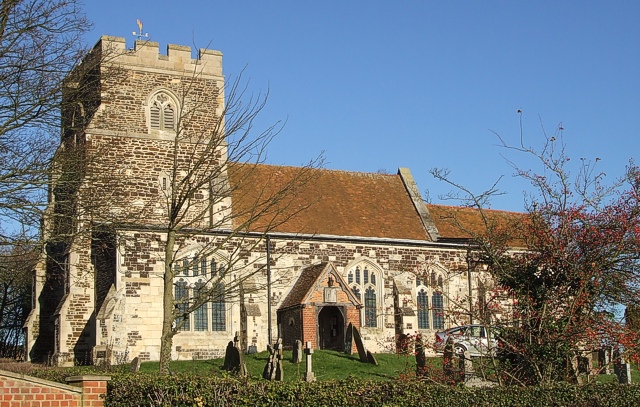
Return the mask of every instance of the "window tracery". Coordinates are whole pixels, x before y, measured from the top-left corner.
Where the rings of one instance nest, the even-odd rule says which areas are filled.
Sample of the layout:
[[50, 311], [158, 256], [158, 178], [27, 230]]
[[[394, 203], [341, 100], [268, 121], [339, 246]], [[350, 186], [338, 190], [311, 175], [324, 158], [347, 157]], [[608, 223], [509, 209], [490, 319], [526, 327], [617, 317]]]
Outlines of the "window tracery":
[[348, 284], [354, 294], [364, 306], [361, 316], [361, 320], [364, 327], [368, 327], [375, 328], [379, 326], [379, 310], [382, 309], [382, 278], [377, 278], [380, 273], [376, 268], [367, 262], [362, 262], [347, 269], [346, 274]]
[[[225, 286], [223, 280], [227, 271], [226, 267], [214, 258], [185, 257], [175, 263], [180, 267], [175, 273], [176, 277], [174, 284], [174, 295], [178, 315], [176, 321], [180, 331], [226, 331], [226, 321], [227, 305], [225, 299]], [[204, 295], [208, 299], [188, 314], [189, 307], [194, 305], [194, 301], [201, 301]]]
[[159, 91], [151, 97], [149, 104], [149, 126], [150, 130], [172, 131], [176, 131], [177, 113], [177, 103], [174, 98], [164, 91]]

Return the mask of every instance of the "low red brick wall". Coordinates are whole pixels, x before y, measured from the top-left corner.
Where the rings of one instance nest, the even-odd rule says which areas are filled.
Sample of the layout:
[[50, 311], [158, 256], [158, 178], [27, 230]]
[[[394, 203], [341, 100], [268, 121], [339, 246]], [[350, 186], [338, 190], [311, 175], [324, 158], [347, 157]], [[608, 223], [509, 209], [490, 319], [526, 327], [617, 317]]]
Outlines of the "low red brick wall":
[[102, 407], [104, 403], [102, 395], [106, 393], [109, 377], [88, 375], [71, 377], [66, 379], [69, 384], [58, 383], [36, 378], [29, 376], [0, 370], [0, 407]]

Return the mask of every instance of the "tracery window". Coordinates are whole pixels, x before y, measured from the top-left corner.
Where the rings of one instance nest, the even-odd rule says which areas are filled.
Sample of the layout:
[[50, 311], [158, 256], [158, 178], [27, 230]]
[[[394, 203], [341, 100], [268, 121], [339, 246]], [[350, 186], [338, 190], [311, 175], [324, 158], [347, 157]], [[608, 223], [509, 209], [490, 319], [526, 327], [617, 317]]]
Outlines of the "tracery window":
[[[418, 329], [444, 329], [445, 313], [443, 290], [444, 290], [444, 278], [441, 271], [431, 270], [420, 274], [416, 278], [415, 298], [417, 309]], [[431, 304], [428, 303], [431, 296]]]
[[181, 331], [186, 331], [190, 330], [190, 320], [189, 316], [187, 312], [189, 305], [189, 294], [188, 285], [186, 281], [181, 278], [175, 285], [175, 291], [174, 296], [176, 303], [176, 307], [178, 311], [178, 316], [176, 320], [176, 324], [178, 324]]
[[[179, 325], [180, 331], [226, 331], [226, 315], [227, 309], [225, 299], [225, 286], [222, 280], [225, 276], [226, 268], [215, 259], [191, 257], [186, 257], [176, 262], [179, 268], [176, 272], [176, 280], [174, 284], [174, 295], [178, 316], [175, 323]], [[197, 300], [199, 304], [204, 299], [206, 300], [188, 315], [189, 307], [194, 305]]]
[[345, 271], [348, 284], [354, 294], [364, 306], [361, 316], [361, 320], [364, 327], [370, 327], [374, 328], [379, 326], [378, 318], [379, 314], [378, 310], [382, 308], [382, 280], [378, 277], [379, 271], [366, 262], [361, 263], [349, 268]]
[[[194, 323], [196, 331], [206, 331], [208, 328], [208, 304], [205, 302], [199, 307], [194, 311]], [[196, 298], [206, 289], [205, 282], [201, 279], [195, 284]]]
[[149, 123], [150, 129], [154, 130], [175, 131], [177, 109], [175, 100], [165, 92], [158, 92], [151, 98], [149, 106]]
[[217, 287], [214, 291], [212, 301], [212, 331], [222, 331], [226, 330], [226, 319], [225, 288], [224, 283], [220, 282]]
[[436, 291], [432, 296], [432, 302], [433, 324], [433, 329], [444, 329], [444, 308], [443, 297], [441, 293]]
[[417, 299], [417, 305], [418, 329], [429, 329], [429, 308], [428, 297], [427, 293], [424, 288], [418, 292]]
[[364, 306], [365, 312], [365, 326], [370, 327], [377, 327], [377, 314], [376, 310], [377, 306], [375, 289], [369, 287], [365, 292]]

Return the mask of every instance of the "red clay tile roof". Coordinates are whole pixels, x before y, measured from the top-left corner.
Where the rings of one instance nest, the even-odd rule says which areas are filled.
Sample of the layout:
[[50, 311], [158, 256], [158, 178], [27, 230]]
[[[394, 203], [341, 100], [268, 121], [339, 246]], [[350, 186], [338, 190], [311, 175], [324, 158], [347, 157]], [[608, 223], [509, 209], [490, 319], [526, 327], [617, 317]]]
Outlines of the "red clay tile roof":
[[[232, 205], [234, 212], [234, 227], [237, 228], [255, 216], [257, 208], [265, 210], [257, 220], [246, 226], [246, 230], [313, 234], [423, 240], [430, 241], [429, 237], [399, 175], [351, 172], [321, 169], [304, 169], [300, 167], [242, 164], [232, 164], [228, 170], [232, 191]], [[267, 209], [261, 204], [289, 185], [293, 186], [288, 193], [283, 195], [276, 206]]]
[[486, 223], [480, 211], [474, 208], [428, 204], [427, 207], [432, 218], [440, 234], [440, 238], [451, 239], [468, 239], [473, 237], [486, 236], [487, 228], [498, 226], [502, 228], [508, 228], [511, 234], [510, 243], [511, 246], [521, 246], [523, 242], [512, 232], [519, 230], [518, 225], [525, 220], [526, 214], [522, 213], [487, 209], [482, 210], [486, 219]]
[[[233, 228], [261, 232], [275, 232], [354, 237], [366, 237], [431, 241], [400, 176], [395, 174], [366, 173], [259, 164], [241, 164], [235, 163], [229, 166], [229, 177], [232, 190]], [[486, 228], [479, 211], [471, 208], [428, 204], [427, 208], [438, 231], [441, 239], [467, 239], [485, 234]], [[512, 225], [522, 221], [524, 214], [520, 213], [494, 210], [484, 210], [489, 224]]]
[[301, 304], [303, 300], [311, 289], [318, 278], [329, 264], [327, 263], [322, 263], [313, 265], [302, 270], [299, 277], [287, 296], [283, 301], [279, 308], [282, 309]]

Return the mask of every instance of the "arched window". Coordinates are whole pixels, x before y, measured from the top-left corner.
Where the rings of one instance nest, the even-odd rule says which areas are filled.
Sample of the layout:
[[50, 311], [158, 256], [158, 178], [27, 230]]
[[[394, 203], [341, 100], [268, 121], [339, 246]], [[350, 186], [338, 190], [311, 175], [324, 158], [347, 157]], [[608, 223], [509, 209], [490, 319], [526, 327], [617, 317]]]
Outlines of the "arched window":
[[348, 283], [351, 290], [358, 299], [364, 306], [360, 311], [360, 315], [362, 327], [370, 327], [375, 328], [382, 324], [383, 320], [378, 321], [378, 310], [383, 309], [382, 301], [384, 297], [384, 278], [381, 269], [369, 260], [362, 259], [354, 264], [350, 265], [344, 270], [343, 274]]
[[444, 309], [443, 298], [442, 294], [438, 292], [434, 292], [432, 296], [433, 326], [434, 329], [444, 329]]
[[203, 259], [205, 258], [201, 259], [201, 271], [202, 275], [206, 277], [207, 275], [207, 259]]
[[[227, 268], [216, 259], [204, 257], [184, 257], [181, 262], [182, 266], [178, 268], [174, 286], [174, 295], [178, 315], [176, 319], [176, 324], [181, 324], [180, 331], [226, 331], [226, 317], [225, 286], [222, 280]], [[189, 306], [195, 304], [201, 304], [188, 315]]]
[[149, 106], [149, 125], [151, 130], [175, 131], [176, 121], [176, 112], [177, 114], [176, 102], [166, 92], [158, 92], [151, 98]]
[[217, 286], [212, 295], [212, 331], [226, 331], [225, 288], [224, 283], [220, 282]]
[[377, 306], [376, 299], [376, 294], [374, 290], [370, 286], [365, 292], [364, 298], [365, 320], [365, 327], [377, 327], [377, 315], [376, 310]]
[[430, 265], [416, 272], [415, 283], [414, 300], [416, 305], [418, 329], [425, 329], [440, 330], [445, 328], [445, 320], [444, 277], [446, 276], [444, 267], [437, 265], [432, 266]]
[[361, 301], [362, 301], [360, 290], [357, 286], [353, 286], [352, 289], [352, 291], [357, 298]]
[[176, 319], [176, 324], [183, 324], [178, 328], [182, 331], [186, 331], [190, 330], [190, 321], [189, 316], [187, 312], [189, 305], [189, 292], [187, 282], [182, 278], [175, 284], [174, 293], [174, 297], [177, 305], [178, 315]]
[[[208, 330], [208, 312], [207, 301], [199, 307], [194, 311], [194, 325], [195, 331], [204, 331]], [[195, 285], [196, 299], [203, 295], [205, 295], [206, 289], [205, 283], [200, 279]]]
[[428, 296], [425, 290], [421, 289], [417, 296], [417, 303], [418, 329], [429, 329], [429, 315]]

